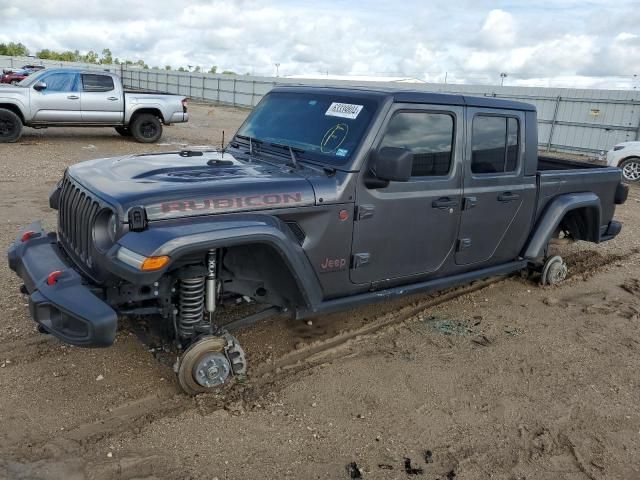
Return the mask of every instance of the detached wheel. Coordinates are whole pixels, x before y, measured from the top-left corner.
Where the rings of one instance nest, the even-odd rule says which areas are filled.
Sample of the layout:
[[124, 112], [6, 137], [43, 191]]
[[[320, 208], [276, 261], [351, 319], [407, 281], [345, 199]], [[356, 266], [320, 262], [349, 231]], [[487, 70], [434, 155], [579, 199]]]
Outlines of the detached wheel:
[[541, 285], [557, 285], [566, 279], [568, 271], [567, 266], [561, 256], [553, 256], [546, 261], [543, 267], [541, 278]]
[[162, 124], [159, 118], [152, 114], [144, 113], [135, 117], [130, 126], [129, 129], [136, 141], [143, 143], [153, 143], [157, 141], [161, 138], [163, 129]]
[[116, 132], [122, 136], [125, 137], [131, 137], [132, 135], [131, 131], [126, 127], [115, 127]]
[[11, 111], [3, 109], [0, 109], [0, 143], [7, 143], [16, 142], [21, 137], [23, 126], [21, 119], [16, 114]]
[[640, 181], [640, 157], [630, 157], [621, 162], [619, 166], [622, 170], [622, 175], [625, 180], [629, 182], [636, 182]]

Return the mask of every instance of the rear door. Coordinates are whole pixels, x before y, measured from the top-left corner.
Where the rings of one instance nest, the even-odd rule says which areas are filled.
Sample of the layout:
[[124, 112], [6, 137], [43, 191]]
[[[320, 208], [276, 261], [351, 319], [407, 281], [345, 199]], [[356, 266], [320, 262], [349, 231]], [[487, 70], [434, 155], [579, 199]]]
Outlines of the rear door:
[[458, 242], [455, 258], [457, 265], [495, 264], [511, 260], [517, 257], [529, 233], [536, 199], [536, 176], [524, 176], [525, 122], [524, 112], [507, 110], [488, 109], [467, 107], [467, 134], [469, 140], [466, 147], [463, 204]]
[[[368, 188], [361, 173], [357, 194], [357, 211], [354, 225], [352, 259], [350, 278], [355, 284], [378, 282], [437, 272], [453, 254], [459, 221], [461, 197], [461, 162], [463, 137], [464, 115], [463, 107], [432, 105], [396, 104], [390, 111], [372, 150], [383, 147], [402, 147], [413, 151], [413, 172], [409, 182], [391, 182], [385, 188]], [[363, 171], [369, 170], [366, 164]]]
[[113, 125], [122, 124], [124, 113], [124, 102], [122, 90], [115, 82], [113, 76], [96, 73], [83, 73], [81, 76], [82, 98], [81, 102], [82, 106], [82, 118], [84, 122], [100, 124], [106, 124]]
[[45, 89], [41, 91], [37, 91], [31, 87], [30, 103], [32, 112], [34, 112], [33, 119], [33, 123], [47, 123], [51, 124], [60, 123], [75, 123], [81, 121], [81, 116], [80, 89], [78, 85], [78, 74], [74, 72], [54, 72], [44, 75], [38, 79], [47, 85]]

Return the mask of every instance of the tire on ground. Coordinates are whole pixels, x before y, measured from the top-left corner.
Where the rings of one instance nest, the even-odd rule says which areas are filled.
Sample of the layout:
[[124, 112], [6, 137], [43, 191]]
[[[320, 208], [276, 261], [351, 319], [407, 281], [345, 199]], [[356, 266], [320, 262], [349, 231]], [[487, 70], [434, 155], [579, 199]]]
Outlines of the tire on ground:
[[115, 127], [116, 132], [122, 136], [126, 137], [130, 137], [133, 135], [132, 134], [129, 128], [120, 126], [119, 127]]
[[162, 135], [162, 124], [160, 120], [156, 115], [148, 113], [143, 113], [136, 116], [130, 124], [129, 129], [136, 141], [143, 143], [153, 143], [159, 140]]
[[630, 182], [636, 182], [640, 181], [640, 157], [629, 157], [620, 162], [619, 167], [623, 172], [623, 180]]
[[10, 110], [0, 109], [0, 143], [9, 143], [17, 141], [20, 137], [22, 133], [23, 125], [20, 117]]

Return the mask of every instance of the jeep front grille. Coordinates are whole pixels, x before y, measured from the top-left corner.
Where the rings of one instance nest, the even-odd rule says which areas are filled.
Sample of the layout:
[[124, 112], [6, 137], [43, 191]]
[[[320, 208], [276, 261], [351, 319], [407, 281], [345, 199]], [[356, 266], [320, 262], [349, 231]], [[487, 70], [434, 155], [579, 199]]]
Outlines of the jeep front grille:
[[75, 184], [69, 177], [65, 176], [62, 183], [59, 201], [58, 226], [59, 238], [68, 253], [74, 255], [91, 269], [92, 263], [91, 253], [92, 247], [92, 230], [94, 221], [101, 207], [97, 199], [84, 189]]

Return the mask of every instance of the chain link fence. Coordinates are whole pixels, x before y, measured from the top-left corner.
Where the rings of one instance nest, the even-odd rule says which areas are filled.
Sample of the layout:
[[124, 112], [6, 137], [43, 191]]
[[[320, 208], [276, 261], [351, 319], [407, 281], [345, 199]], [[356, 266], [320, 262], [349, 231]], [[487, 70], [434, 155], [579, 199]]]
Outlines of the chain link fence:
[[640, 90], [608, 90], [452, 84], [413, 84], [382, 82], [364, 82], [272, 77], [242, 76], [160, 70], [121, 65], [102, 65], [47, 61], [27, 57], [17, 58], [0, 56], [0, 68], [17, 68], [27, 64], [40, 64], [48, 68], [61, 67], [77, 67], [112, 71], [120, 75], [126, 88], [183, 95], [196, 100], [238, 107], [253, 108], [271, 88], [278, 84], [387, 87], [510, 99], [534, 104], [538, 112], [539, 145], [541, 149], [583, 154], [595, 154], [607, 150], [618, 142], [640, 140]]

